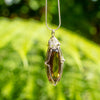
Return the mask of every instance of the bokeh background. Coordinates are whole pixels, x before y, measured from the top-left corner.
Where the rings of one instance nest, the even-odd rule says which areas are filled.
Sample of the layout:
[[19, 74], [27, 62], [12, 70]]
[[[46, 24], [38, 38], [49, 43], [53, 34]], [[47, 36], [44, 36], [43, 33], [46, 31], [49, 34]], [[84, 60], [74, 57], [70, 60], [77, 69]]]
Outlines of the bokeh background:
[[[56, 36], [60, 42], [64, 58], [65, 58], [64, 69], [61, 80], [55, 87], [50, 83], [48, 81], [45, 69], [44, 60], [45, 62], [48, 41], [52, 33], [46, 28], [45, 23], [45, 0], [0, 0], [0, 100], [100, 100], [100, 0], [60, 0], [61, 4], [61, 11], [62, 27], [56, 31]], [[56, 28], [58, 24], [58, 19], [57, 0], [48, 0], [48, 22], [50, 27]]]

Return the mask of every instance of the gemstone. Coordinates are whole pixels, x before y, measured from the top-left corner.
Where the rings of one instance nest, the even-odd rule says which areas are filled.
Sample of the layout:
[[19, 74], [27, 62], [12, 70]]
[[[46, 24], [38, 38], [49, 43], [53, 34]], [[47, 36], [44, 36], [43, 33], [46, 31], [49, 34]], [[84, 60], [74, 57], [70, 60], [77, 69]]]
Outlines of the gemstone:
[[46, 69], [47, 67], [47, 72], [48, 80], [54, 84], [55, 86], [57, 83], [60, 79], [62, 74], [63, 68], [64, 59], [61, 52], [60, 45], [59, 41], [57, 40], [55, 36], [52, 36], [49, 41], [48, 44], [47, 61], [46, 59], [45, 64], [47, 66]]
[[53, 50], [48, 50], [50, 51], [47, 53], [51, 53], [49, 52], [52, 51], [51, 54], [50, 58], [47, 64], [50, 66], [47, 66], [47, 75], [50, 82], [54, 81], [54, 83], [58, 83], [56, 82], [60, 80], [61, 68], [61, 62], [60, 57], [61, 59], [60, 54], [60, 53], [58, 49], [51, 49]]

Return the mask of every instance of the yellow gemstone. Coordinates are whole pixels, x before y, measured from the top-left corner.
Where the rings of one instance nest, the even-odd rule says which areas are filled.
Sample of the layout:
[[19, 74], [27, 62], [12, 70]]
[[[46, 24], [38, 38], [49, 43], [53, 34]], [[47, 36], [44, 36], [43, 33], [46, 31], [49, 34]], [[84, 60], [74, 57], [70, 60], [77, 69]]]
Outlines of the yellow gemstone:
[[59, 41], [57, 40], [55, 36], [52, 36], [49, 41], [48, 43], [48, 47], [47, 58], [45, 62], [45, 64], [47, 67], [46, 66], [47, 70], [47, 74], [49, 81], [53, 83], [55, 86], [60, 79], [62, 74], [63, 67], [64, 59], [61, 52], [60, 45]]
[[[47, 67], [47, 76], [48, 76], [48, 78], [51, 83], [53, 80], [55, 83], [60, 80], [60, 73], [61, 73], [61, 60], [60, 60], [60, 54], [58, 49], [52, 49], [51, 55], [48, 63], [49, 66]], [[48, 53], [50, 53], [49, 51]], [[50, 51], [50, 50], [49, 50]]]

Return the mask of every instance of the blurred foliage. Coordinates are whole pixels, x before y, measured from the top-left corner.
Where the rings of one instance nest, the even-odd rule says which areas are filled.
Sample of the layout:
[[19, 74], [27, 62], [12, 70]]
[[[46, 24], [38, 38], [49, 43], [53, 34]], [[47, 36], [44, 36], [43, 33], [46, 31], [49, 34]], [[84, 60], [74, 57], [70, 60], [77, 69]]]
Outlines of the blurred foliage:
[[73, 32], [62, 28], [58, 30], [56, 36], [59, 40], [61, 43], [61, 48], [65, 59], [64, 70], [61, 80], [57, 85], [58, 86], [53, 86], [53, 85], [49, 83], [47, 78], [44, 64], [46, 51], [47, 47], [47, 43], [50, 37], [50, 34], [46, 27], [44, 23], [41, 23], [33, 19], [25, 20], [18, 18], [11, 20], [13, 19], [0, 18], [0, 100], [100, 100], [100, 94], [99, 96], [100, 90], [100, 77], [99, 79], [100, 73], [100, 47], [94, 43], [82, 37], [77, 35]]
[[[66, 0], [60, 0], [61, 4], [61, 8], [62, 22], [62, 26], [75, 32], [76, 33], [81, 35], [100, 44], [100, 10], [100, 0]], [[18, 16], [24, 18], [33, 18], [37, 20], [44, 21], [44, 12], [45, 0], [0, 0], [0, 16], [9, 17], [9, 18], [13, 18]], [[57, 0], [48, 0], [48, 21], [53, 23], [57, 25], [58, 25], [58, 15]]]

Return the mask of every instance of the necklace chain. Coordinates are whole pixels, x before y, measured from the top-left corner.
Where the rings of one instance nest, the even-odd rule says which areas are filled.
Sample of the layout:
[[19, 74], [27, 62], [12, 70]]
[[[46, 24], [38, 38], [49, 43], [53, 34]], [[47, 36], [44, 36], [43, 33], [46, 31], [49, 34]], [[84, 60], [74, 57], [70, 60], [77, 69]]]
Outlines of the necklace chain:
[[46, 0], [45, 9], [45, 22], [48, 29], [52, 31], [52, 33], [53, 33], [60, 28], [61, 24], [61, 20], [60, 7], [60, 1], [58, 0], [58, 10], [59, 20], [59, 24], [57, 28], [55, 29], [50, 28], [47, 23], [47, 0]]

